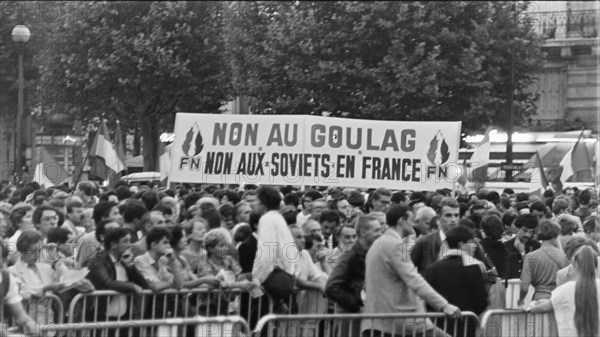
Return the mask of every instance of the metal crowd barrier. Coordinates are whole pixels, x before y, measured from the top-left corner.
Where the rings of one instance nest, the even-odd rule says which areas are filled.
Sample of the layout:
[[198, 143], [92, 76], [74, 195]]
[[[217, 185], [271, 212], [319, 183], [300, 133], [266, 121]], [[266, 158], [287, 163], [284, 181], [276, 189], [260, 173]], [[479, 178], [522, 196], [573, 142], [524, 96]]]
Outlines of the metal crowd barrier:
[[[242, 316], [248, 323], [256, 312], [266, 314], [272, 312], [272, 301], [252, 301], [247, 291], [232, 289], [225, 290], [201, 288], [197, 289], [167, 290], [156, 293], [145, 289], [141, 295], [128, 295], [113, 291], [103, 290], [85, 294], [79, 294], [74, 297], [69, 307], [68, 318], [68, 323], [86, 322], [117, 321], [123, 321], [145, 319], [183, 318], [193, 317], [197, 315], [209, 317], [233, 315]], [[111, 305], [112, 301], [120, 297], [125, 300], [126, 310], [122, 316], [111, 318], [107, 317], [106, 312], [100, 312]]]
[[[39, 298], [32, 297], [32, 298], [22, 301], [24, 309], [28, 314], [31, 317], [39, 324], [62, 324], [64, 320], [64, 310], [62, 302], [59, 297], [51, 293], [47, 293], [43, 297]], [[6, 322], [2, 321], [8, 329], [16, 325], [11, 316]], [[52, 333], [45, 333], [44, 336], [56, 336]], [[3, 321], [7, 317], [2, 317]]]
[[317, 290], [311, 289], [298, 289], [297, 291], [289, 296], [285, 303], [288, 309], [290, 314], [322, 314], [337, 312], [337, 304], [333, 301], [328, 299], [325, 294]]
[[[51, 293], [47, 293], [41, 298], [35, 298], [33, 297], [27, 300], [23, 300], [22, 302], [24, 309], [28, 314], [31, 317], [37, 322], [41, 324], [61, 324], [64, 320], [64, 309], [63, 304], [59, 297]], [[4, 322], [7, 326], [14, 326], [15, 322], [12, 318], [8, 318], [8, 321]], [[2, 320], [6, 319], [8, 317], [3, 317]]]
[[558, 332], [555, 317], [553, 313], [545, 313], [535, 314], [524, 312], [520, 310], [489, 310], [483, 314], [481, 323], [482, 333], [483, 337], [558, 337]]
[[[520, 292], [521, 280], [519, 279], [507, 279], [506, 298], [506, 309], [518, 309], [518, 300], [520, 296]], [[534, 292], [534, 288], [530, 285], [528, 293], [524, 301], [525, 305], [528, 305], [531, 301]]]
[[28, 314], [38, 322], [43, 322], [61, 324], [64, 320], [64, 308], [61, 300], [56, 294], [47, 293], [41, 298], [33, 298], [23, 301], [23, 307]]
[[[378, 314], [343, 314], [321, 315], [267, 315], [260, 320], [254, 331], [254, 336], [259, 337], [350, 337], [414, 336], [420, 333], [425, 336], [426, 331], [436, 327], [444, 331], [448, 336], [459, 337], [479, 336], [479, 318], [473, 312], [463, 312], [463, 317], [459, 320], [452, 319], [441, 313], [400, 313]], [[382, 325], [388, 325], [391, 329], [380, 328]], [[411, 307], [406, 309], [412, 311]]]
[[62, 336], [78, 336], [111, 337], [115, 336], [124, 337], [135, 337], [139, 336], [162, 337], [194, 336], [201, 337], [245, 337], [250, 336], [250, 330], [244, 319], [238, 316], [229, 316], [227, 317], [203, 317], [149, 320], [123, 321], [117, 322], [73, 323], [50, 325], [38, 325], [36, 333], [43, 334], [50, 332], [55, 332]]

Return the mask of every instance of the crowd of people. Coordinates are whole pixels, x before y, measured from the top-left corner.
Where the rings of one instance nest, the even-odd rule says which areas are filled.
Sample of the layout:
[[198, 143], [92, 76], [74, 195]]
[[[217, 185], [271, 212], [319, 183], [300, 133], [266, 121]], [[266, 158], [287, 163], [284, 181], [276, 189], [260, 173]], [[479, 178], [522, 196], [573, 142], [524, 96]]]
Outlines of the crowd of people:
[[[78, 293], [107, 290], [140, 295], [145, 288], [157, 293], [169, 289], [244, 290], [241, 302], [262, 303], [268, 298], [274, 305], [274, 312], [324, 314], [335, 312], [327, 302], [336, 303], [336, 312], [370, 314], [409, 311], [420, 313], [439, 311], [457, 320], [465, 310], [481, 315], [485, 310], [503, 308], [508, 279], [521, 279], [519, 302], [525, 311], [540, 312], [554, 310], [561, 336], [599, 336], [600, 307], [598, 268], [600, 233], [597, 190], [568, 188], [557, 193], [549, 190], [540, 196], [505, 189], [502, 193], [484, 189], [469, 195], [453, 194], [451, 190], [422, 191], [391, 191], [387, 189], [311, 188], [300, 190], [291, 186], [178, 185], [172, 190], [151, 185], [131, 186], [121, 181], [108, 190], [86, 181], [71, 189], [65, 185], [43, 188], [33, 181], [22, 186], [7, 185], [0, 190], [0, 238], [2, 242], [2, 265], [0, 297], [16, 323], [33, 332], [36, 323], [49, 323], [28, 315], [19, 303], [53, 293], [66, 303]], [[427, 321], [381, 320], [353, 321], [339, 326], [342, 336], [360, 336], [365, 329], [373, 336], [390, 336], [393, 332], [414, 335], [426, 330], [425, 336], [447, 336], [451, 330]], [[132, 310], [124, 296], [115, 296], [93, 308], [103, 319], [116, 320], [128, 316]], [[65, 273], [87, 267], [88, 275], [75, 283], [62, 283]], [[227, 307], [206, 308], [214, 315], [227, 315]], [[264, 312], [245, 312], [253, 325]], [[534, 289], [531, 304], [524, 305], [530, 286]], [[474, 335], [476, 329], [467, 327], [466, 335]], [[292, 294], [298, 294], [293, 302], [287, 301]]]

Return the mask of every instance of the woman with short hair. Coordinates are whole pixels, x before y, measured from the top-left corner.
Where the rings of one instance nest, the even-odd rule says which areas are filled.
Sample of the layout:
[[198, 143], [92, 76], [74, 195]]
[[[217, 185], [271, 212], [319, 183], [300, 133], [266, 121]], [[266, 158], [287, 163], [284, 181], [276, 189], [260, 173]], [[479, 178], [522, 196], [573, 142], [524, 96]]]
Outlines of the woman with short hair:
[[221, 228], [217, 228], [209, 231], [204, 237], [204, 244], [207, 254], [207, 259], [202, 260], [198, 268], [198, 274], [202, 276], [210, 275], [220, 277], [222, 280], [221, 286], [225, 288], [249, 288], [248, 282], [237, 282], [237, 278], [242, 272], [237, 260], [229, 254], [231, 244], [230, 236], [227, 230]]
[[[252, 290], [257, 286], [246, 278], [248, 274], [242, 274], [242, 270], [238, 262], [230, 253], [232, 245], [230, 233], [224, 228], [216, 228], [210, 230], [204, 237], [204, 245], [207, 254], [207, 258], [200, 261], [198, 268], [198, 277], [215, 277], [220, 280], [220, 287], [223, 289], [232, 289], [236, 288], [248, 291]], [[201, 308], [198, 314], [205, 315], [225, 315], [231, 312], [229, 309], [229, 302], [235, 299], [226, 295], [220, 294], [218, 298], [210, 301], [206, 304], [206, 308]], [[217, 303], [221, 300], [220, 307]]]
[[579, 232], [580, 222], [581, 222], [579, 218], [575, 216], [568, 214], [562, 214], [555, 218], [561, 228], [561, 231], [559, 236], [559, 240], [562, 248], [564, 249], [569, 241], [573, 239], [576, 236], [584, 236], [583, 232]]
[[201, 219], [194, 219], [184, 225], [183, 229], [188, 239], [188, 244], [185, 249], [180, 254], [185, 257], [192, 271], [197, 274], [198, 267], [201, 261], [205, 260], [207, 255], [204, 246], [204, 238], [208, 229], [208, 225], [206, 221], [200, 218]]
[[34, 208], [27, 204], [21, 204], [12, 208], [9, 219], [11, 225], [6, 233], [8, 238], [5, 242], [9, 250], [8, 261], [8, 265], [12, 265], [20, 259], [20, 254], [16, 248], [17, 241], [21, 234], [26, 230], [35, 230], [35, 226], [33, 224], [33, 218]]
[[172, 228], [171, 233], [170, 244], [174, 252], [176, 259], [175, 263], [179, 264], [182, 274], [183, 284], [183, 288], [195, 288], [205, 284], [209, 286], [218, 286], [219, 282], [215, 278], [210, 276], [199, 278], [192, 270], [189, 263], [183, 253], [188, 245], [188, 238], [184, 235], [184, 231], [180, 225], [177, 225]]
[[16, 241], [23, 231], [29, 229], [35, 229], [33, 222], [33, 215], [34, 209], [32, 206], [25, 204], [21, 204], [20, 206], [14, 207], [11, 210], [9, 218], [11, 225], [12, 225], [7, 232], [7, 237], [11, 237], [9, 241], [14, 241], [16, 245]]
[[538, 239], [542, 242], [540, 248], [526, 255], [524, 260], [523, 267], [521, 274], [521, 286], [520, 297], [518, 303], [519, 306], [523, 305], [524, 300], [527, 294], [530, 285], [536, 289], [531, 300], [550, 299], [551, 292], [556, 288], [556, 272], [570, 264], [564, 252], [559, 248], [558, 237], [560, 230], [560, 226], [555, 222], [551, 220], [542, 220], [538, 229]]

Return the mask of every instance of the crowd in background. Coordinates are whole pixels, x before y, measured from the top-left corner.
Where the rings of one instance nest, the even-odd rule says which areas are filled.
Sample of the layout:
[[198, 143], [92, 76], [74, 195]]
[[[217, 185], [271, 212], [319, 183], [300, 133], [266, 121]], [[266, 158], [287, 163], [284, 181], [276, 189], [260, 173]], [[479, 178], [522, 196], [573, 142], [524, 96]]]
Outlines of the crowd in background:
[[[568, 318], [560, 328], [578, 332], [579, 336], [598, 335], [598, 309], [597, 262], [600, 237], [597, 190], [568, 188], [558, 193], [549, 190], [539, 196], [505, 190], [501, 193], [484, 189], [469, 195], [454, 195], [450, 190], [422, 191], [393, 191], [383, 188], [366, 190], [318, 187], [299, 190], [291, 186], [178, 185], [172, 190], [152, 185], [130, 186], [120, 180], [113, 188], [100, 188], [92, 182], [80, 182], [73, 190], [65, 185], [43, 189], [34, 181], [19, 187], [10, 184], [0, 189], [0, 238], [2, 242], [2, 283], [9, 274], [17, 286], [2, 292], [3, 303], [12, 304], [53, 292], [66, 303], [78, 293], [99, 290], [113, 290], [127, 294], [141, 294], [144, 288], [157, 292], [168, 289], [240, 289], [250, 293], [241, 301], [261, 301], [266, 293], [274, 300], [276, 313], [332, 313], [332, 307], [311, 299], [311, 294], [322, 294], [338, 305], [338, 312], [357, 313], [396, 312], [400, 306], [415, 307], [417, 312], [440, 311], [458, 318], [461, 311], [471, 311], [479, 315], [489, 308], [502, 308], [507, 279], [521, 279], [519, 304], [523, 304], [530, 286], [534, 289], [532, 305], [527, 310], [539, 311], [553, 309], [556, 315]], [[373, 329], [383, 334], [407, 328], [403, 322], [390, 323], [374, 321], [368, 326], [357, 324], [341, 327], [347, 336], [360, 335], [360, 329]], [[103, 318], [116, 319], [126, 316], [131, 309], [124, 298], [115, 297], [97, 309]], [[63, 275], [82, 268], [89, 268], [87, 276], [78, 282], [67, 284], [60, 282]], [[429, 336], [445, 336], [445, 332], [424, 320]], [[285, 300], [291, 286], [298, 297], [292, 305]], [[214, 314], [227, 314], [227, 308], [207, 308]], [[13, 308], [18, 322], [27, 322], [28, 318]], [[264, 313], [256, 312], [255, 319]]]

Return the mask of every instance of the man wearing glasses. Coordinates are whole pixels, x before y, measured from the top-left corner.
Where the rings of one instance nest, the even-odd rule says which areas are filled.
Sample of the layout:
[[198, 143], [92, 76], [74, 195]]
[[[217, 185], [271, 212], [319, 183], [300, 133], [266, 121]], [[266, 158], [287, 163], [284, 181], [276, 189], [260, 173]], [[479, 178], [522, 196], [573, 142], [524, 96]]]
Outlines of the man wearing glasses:
[[47, 205], [43, 205], [36, 208], [32, 217], [33, 224], [42, 236], [43, 248], [40, 257], [40, 262], [52, 264], [52, 258], [56, 253], [56, 245], [47, 245], [48, 241], [48, 234], [51, 228], [58, 228], [59, 216], [55, 208]]
[[391, 203], [391, 192], [387, 189], [383, 188], [379, 188], [373, 192], [371, 212], [379, 212], [386, 213]]

